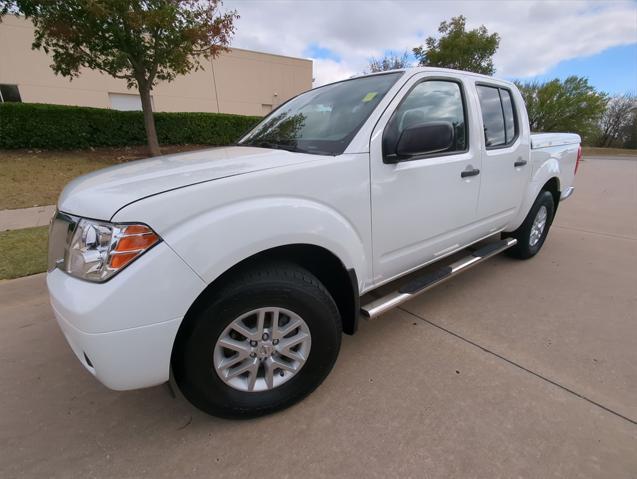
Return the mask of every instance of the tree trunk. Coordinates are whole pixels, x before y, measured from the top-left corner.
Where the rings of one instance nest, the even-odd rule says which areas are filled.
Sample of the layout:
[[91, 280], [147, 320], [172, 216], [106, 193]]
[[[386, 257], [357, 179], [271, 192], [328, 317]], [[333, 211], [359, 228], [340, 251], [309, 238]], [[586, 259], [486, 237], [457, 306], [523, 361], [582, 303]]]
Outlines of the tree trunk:
[[144, 123], [147, 136], [147, 142], [149, 150], [151, 156], [157, 156], [161, 155], [153, 114], [150, 90], [150, 86], [144, 82], [138, 82], [138, 87], [140, 94], [144, 119]]

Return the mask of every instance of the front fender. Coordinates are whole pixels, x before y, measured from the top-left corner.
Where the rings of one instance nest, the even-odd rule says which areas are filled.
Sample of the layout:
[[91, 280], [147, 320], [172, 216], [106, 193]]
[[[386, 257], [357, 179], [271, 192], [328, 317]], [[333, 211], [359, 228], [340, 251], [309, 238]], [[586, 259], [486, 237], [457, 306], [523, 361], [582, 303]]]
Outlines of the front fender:
[[239, 262], [255, 254], [275, 247], [293, 244], [309, 244], [325, 248], [338, 257], [346, 268], [355, 269], [359, 278], [366, 278], [367, 261], [363, 241], [353, 224], [331, 207], [313, 200], [303, 198], [282, 196], [253, 198], [220, 206], [186, 218], [183, 222], [158, 232], [169, 246], [208, 284]]
[[333, 253], [347, 269], [355, 269], [361, 291], [372, 275], [369, 198], [369, 171], [368, 154], [322, 158], [317, 161], [195, 184], [144, 198], [128, 205], [117, 212], [111, 221], [134, 221], [149, 224], [181, 258], [208, 284], [239, 262], [265, 250], [293, 244], [306, 244], [321, 247]]

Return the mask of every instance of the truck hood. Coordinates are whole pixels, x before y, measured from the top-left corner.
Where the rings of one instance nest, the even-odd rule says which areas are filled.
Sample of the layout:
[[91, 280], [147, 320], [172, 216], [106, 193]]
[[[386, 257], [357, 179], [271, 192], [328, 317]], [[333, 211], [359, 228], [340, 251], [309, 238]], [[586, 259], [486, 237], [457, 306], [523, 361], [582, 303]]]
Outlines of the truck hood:
[[167, 191], [199, 183], [317, 160], [315, 155], [251, 147], [224, 147], [207, 149], [152, 158], [106, 168], [76, 178], [65, 187], [58, 201], [58, 209], [67, 213], [88, 218], [108, 220], [121, 208], [135, 201]]

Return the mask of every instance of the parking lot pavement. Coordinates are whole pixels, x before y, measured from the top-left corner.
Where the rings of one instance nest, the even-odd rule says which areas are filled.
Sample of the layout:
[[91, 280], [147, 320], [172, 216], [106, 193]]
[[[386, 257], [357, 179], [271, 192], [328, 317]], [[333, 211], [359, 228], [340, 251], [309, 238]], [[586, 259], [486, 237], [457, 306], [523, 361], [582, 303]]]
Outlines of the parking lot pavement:
[[[576, 183], [576, 195], [559, 207], [555, 222], [541, 255], [530, 261], [522, 262], [501, 256], [406, 304], [404, 309], [504, 355], [618, 413], [637, 421], [637, 290], [637, 162], [589, 160], [582, 165]], [[456, 299], [462, 290], [462, 302]]]
[[291, 477], [572, 477], [637, 478], [637, 287], [637, 161], [587, 159], [578, 174], [575, 196], [560, 206], [556, 222], [540, 256], [524, 263], [504, 257], [493, 259], [371, 323], [363, 323], [357, 336], [346, 338], [334, 371], [317, 391], [300, 404], [282, 413], [251, 421], [226, 421], [204, 416], [180, 398], [173, 399], [164, 387], [121, 393], [106, 390], [84, 371], [65, 343], [51, 316], [42, 275], [0, 283], [0, 477]]

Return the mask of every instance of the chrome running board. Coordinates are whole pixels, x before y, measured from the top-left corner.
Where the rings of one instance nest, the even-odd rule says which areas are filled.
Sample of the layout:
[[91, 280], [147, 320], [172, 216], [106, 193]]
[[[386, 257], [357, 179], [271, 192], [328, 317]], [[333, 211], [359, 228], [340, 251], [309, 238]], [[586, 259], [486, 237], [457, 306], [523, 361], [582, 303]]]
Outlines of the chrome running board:
[[397, 291], [390, 293], [385, 296], [370, 302], [361, 307], [361, 314], [368, 319], [374, 319], [380, 315], [419, 295], [439, 284], [504, 251], [517, 244], [517, 240], [513, 238], [508, 238], [490, 243], [474, 251], [469, 255], [455, 262], [448, 266], [443, 267], [438, 270], [416, 278], [403, 286]]

